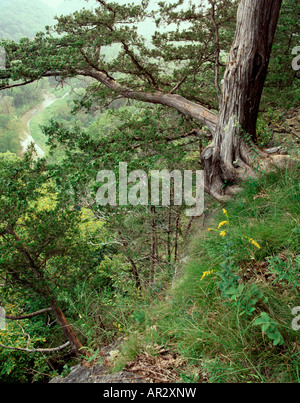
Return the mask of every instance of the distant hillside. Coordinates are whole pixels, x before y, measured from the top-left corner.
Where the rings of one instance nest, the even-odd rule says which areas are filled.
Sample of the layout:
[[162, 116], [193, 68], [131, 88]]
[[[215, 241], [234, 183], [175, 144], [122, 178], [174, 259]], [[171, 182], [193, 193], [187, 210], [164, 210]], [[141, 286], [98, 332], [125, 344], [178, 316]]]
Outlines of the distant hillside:
[[18, 40], [23, 37], [33, 37], [37, 31], [43, 30], [46, 25], [53, 23], [54, 10], [46, 4], [38, 0], [1, 0], [0, 29], [0, 38], [5, 39]]
[[67, 14], [83, 8], [89, 8], [96, 4], [94, 0], [87, 2], [84, 0], [63, 0], [55, 7], [51, 1], [41, 0], [1, 0], [0, 27], [0, 39], [9, 39], [18, 41], [21, 37], [27, 37], [32, 38], [39, 31], [43, 31], [46, 25], [51, 25], [55, 22], [53, 16], [58, 15]]

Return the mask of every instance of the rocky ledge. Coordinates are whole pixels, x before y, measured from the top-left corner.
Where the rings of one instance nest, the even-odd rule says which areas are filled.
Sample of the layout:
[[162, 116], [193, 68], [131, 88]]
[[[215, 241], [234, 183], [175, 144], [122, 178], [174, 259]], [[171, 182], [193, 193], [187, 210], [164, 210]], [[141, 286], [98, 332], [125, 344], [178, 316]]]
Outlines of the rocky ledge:
[[71, 372], [65, 377], [61, 377], [61, 376], [53, 378], [49, 383], [145, 383], [145, 381], [141, 378], [132, 373], [125, 371], [118, 372], [113, 374], [107, 374], [107, 368], [102, 365], [96, 365], [91, 368], [87, 368], [86, 366], [80, 364], [72, 368]]

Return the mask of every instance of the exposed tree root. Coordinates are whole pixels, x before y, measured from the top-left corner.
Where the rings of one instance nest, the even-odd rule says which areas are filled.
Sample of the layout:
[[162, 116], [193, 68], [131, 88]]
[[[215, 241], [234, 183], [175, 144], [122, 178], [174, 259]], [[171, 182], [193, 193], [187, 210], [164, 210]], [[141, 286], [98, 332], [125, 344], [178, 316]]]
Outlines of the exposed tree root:
[[[228, 170], [226, 166], [226, 178], [229, 172], [232, 174], [229, 180], [232, 185], [225, 186], [224, 177], [219, 165], [218, 170], [220, 174], [212, 179], [206, 171], [206, 184], [205, 191], [220, 202], [226, 202], [232, 200], [235, 195], [239, 194], [242, 190], [241, 183], [246, 180], [252, 178], [258, 178], [261, 173], [268, 173], [277, 169], [289, 168], [299, 163], [299, 159], [295, 159], [288, 155], [274, 154], [271, 155], [266, 153], [261, 150], [257, 150], [256, 158], [253, 159], [251, 165], [246, 164], [244, 161], [238, 161], [238, 167], [233, 170], [233, 164]], [[207, 172], [211, 172], [211, 170]]]

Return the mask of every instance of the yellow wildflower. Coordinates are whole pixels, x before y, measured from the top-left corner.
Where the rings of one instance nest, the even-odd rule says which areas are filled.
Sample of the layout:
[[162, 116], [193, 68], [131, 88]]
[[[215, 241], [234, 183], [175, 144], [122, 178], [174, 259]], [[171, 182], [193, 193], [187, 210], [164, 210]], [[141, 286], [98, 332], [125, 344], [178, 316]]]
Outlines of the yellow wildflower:
[[249, 238], [249, 242], [250, 242], [254, 245], [259, 249], [261, 249], [260, 245], [254, 240], [251, 238]]
[[206, 277], [212, 274], [213, 272], [214, 274], [214, 270], [210, 270], [212, 271], [208, 271], [204, 272], [201, 278], [201, 280]]
[[226, 231], [222, 231], [221, 233], [220, 231], [220, 236], [225, 237], [226, 233]]
[[226, 214], [227, 214], [227, 212], [223, 207], [223, 213]]
[[228, 224], [228, 221], [223, 221], [219, 223], [218, 229], [219, 229], [224, 225]]

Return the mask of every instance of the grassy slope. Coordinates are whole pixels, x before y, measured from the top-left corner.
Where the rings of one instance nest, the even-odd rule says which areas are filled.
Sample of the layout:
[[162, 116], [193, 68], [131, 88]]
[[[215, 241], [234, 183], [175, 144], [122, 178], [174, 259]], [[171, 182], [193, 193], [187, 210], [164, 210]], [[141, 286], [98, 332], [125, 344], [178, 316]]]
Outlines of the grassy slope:
[[[222, 383], [220, 382], [299, 382], [300, 331], [292, 330], [292, 308], [300, 305], [299, 289], [300, 285], [299, 247], [300, 235], [300, 200], [299, 167], [275, 172], [245, 183], [244, 192], [234, 201], [226, 205], [226, 214], [220, 206], [209, 219], [209, 225], [214, 231], [202, 228], [194, 235], [189, 254], [190, 258], [184, 269], [184, 274], [164, 301], [152, 303], [136, 325], [127, 324], [130, 333], [114, 369], [119, 369], [146, 351], [151, 355], [158, 355], [156, 346], [163, 346], [185, 361], [185, 365], [175, 371], [181, 381]], [[253, 325], [263, 311], [268, 315], [264, 325]], [[223, 221], [230, 221], [219, 229], [218, 224]], [[234, 275], [240, 276], [237, 282]], [[232, 267], [228, 269], [231, 261]]]

